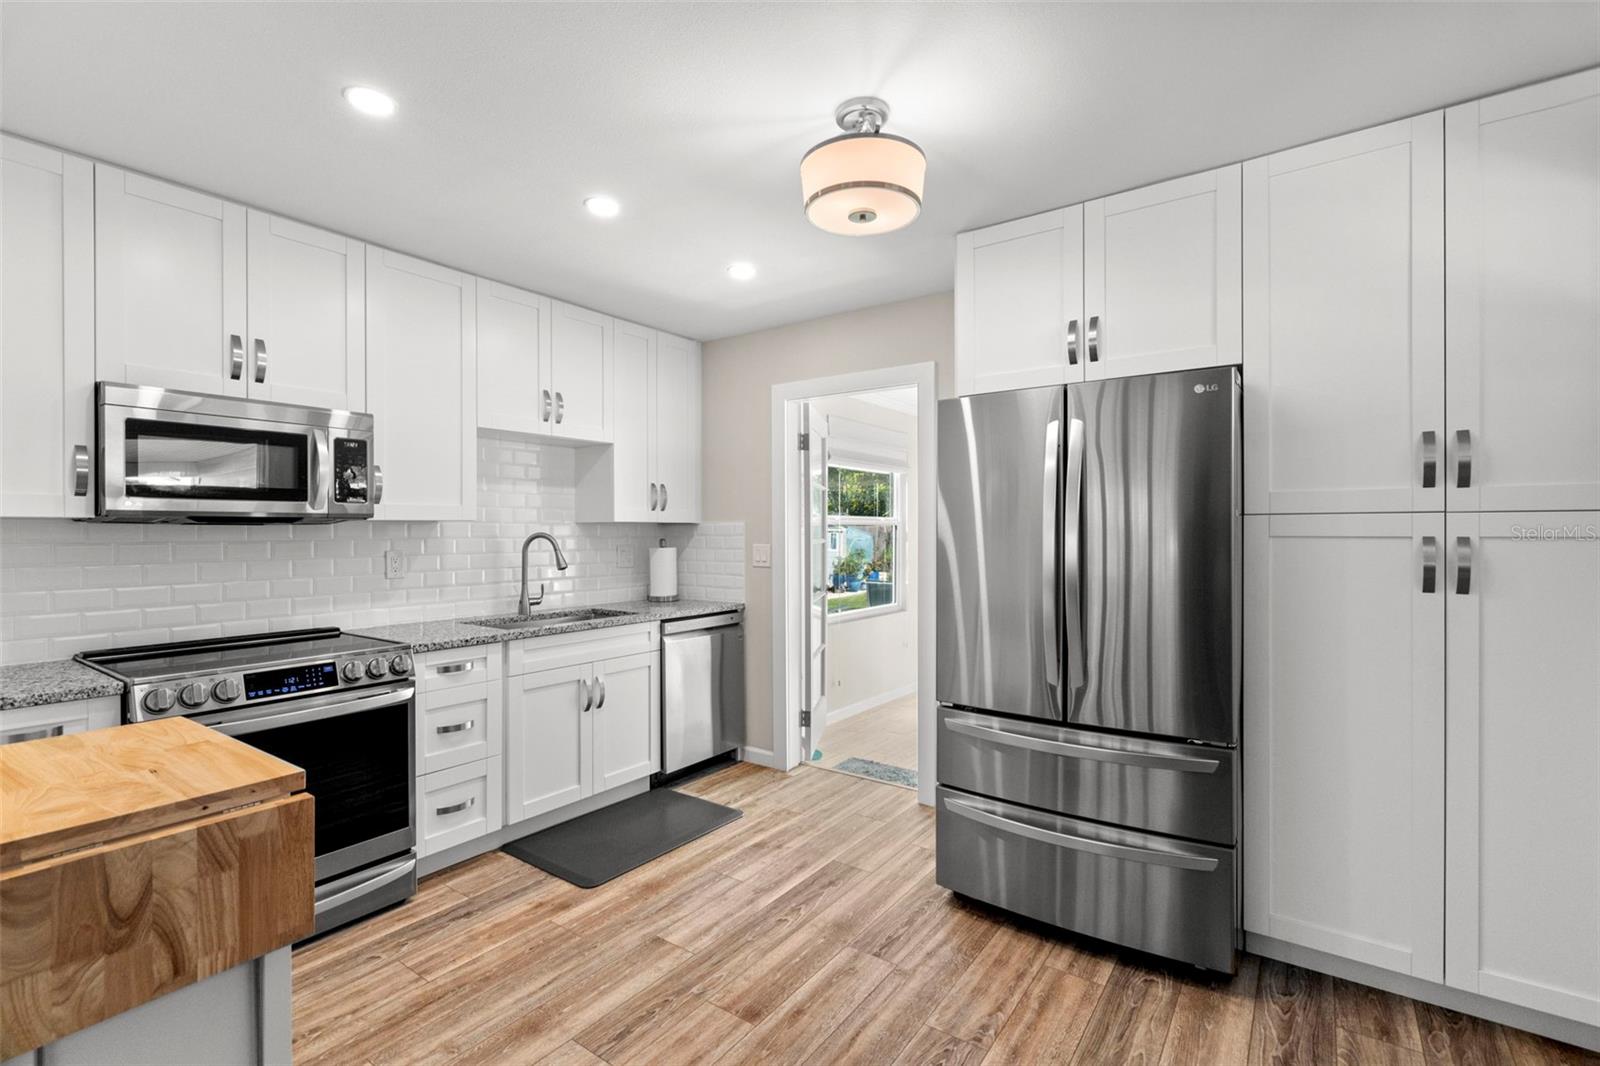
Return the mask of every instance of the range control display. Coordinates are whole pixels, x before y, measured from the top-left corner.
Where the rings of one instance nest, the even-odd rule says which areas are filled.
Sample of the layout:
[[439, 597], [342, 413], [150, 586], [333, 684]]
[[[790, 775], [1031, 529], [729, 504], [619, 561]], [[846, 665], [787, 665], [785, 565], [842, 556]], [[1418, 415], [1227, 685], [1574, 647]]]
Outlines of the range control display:
[[333, 443], [335, 476], [334, 481], [334, 500], [339, 503], [368, 503], [369, 481], [368, 443], [365, 439], [345, 438], [334, 438]]
[[244, 674], [244, 681], [247, 700], [287, 695], [319, 689], [335, 687], [339, 684], [335, 663], [328, 661], [283, 669]]

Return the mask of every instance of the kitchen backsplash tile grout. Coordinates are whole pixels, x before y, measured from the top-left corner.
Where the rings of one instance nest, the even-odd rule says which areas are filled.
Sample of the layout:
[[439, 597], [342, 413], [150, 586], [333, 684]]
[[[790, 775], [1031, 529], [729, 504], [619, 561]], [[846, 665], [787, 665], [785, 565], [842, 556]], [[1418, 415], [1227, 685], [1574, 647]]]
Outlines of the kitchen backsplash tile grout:
[[[648, 590], [648, 550], [662, 538], [679, 549], [679, 592], [685, 599], [744, 599], [744, 523], [704, 523], [698, 526], [576, 523], [573, 449], [499, 435], [481, 435], [479, 442], [479, 516], [476, 521], [347, 523], [325, 526], [196, 526], [82, 523], [56, 519], [0, 519], [0, 663], [65, 658], [80, 651], [124, 644], [203, 638], [314, 625], [367, 626], [506, 613], [516, 608], [522, 538], [540, 528], [558, 538], [571, 566], [558, 573], [548, 548], [537, 544], [530, 558], [531, 584], [547, 584], [547, 606], [592, 605], [643, 598]], [[406, 559], [401, 578], [384, 576], [384, 551], [399, 550]]]

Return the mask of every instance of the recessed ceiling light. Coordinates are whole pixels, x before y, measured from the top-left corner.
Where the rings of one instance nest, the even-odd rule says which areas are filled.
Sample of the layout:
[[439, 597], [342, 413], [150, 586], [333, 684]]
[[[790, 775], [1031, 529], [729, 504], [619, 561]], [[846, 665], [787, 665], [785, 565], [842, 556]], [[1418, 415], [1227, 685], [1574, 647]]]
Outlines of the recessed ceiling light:
[[735, 280], [742, 281], [752, 280], [757, 272], [753, 263], [742, 261], [730, 263], [726, 269], [729, 276]]
[[614, 218], [620, 213], [620, 204], [614, 198], [604, 195], [596, 195], [584, 199], [584, 205], [591, 214], [600, 218]]
[[351, 86], [343, 89], [343, 96], [352, 107], [363, 114], [374, 117], [388, 117], [393, 115], [397, 107], [393, 98], [379, 90], [364, 86]]

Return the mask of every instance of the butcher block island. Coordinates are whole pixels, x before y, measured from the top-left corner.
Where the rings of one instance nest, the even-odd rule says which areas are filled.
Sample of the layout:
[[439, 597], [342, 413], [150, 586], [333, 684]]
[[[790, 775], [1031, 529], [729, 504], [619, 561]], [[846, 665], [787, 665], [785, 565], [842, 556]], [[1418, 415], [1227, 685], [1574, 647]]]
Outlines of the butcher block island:
[[170, 1062], [181, 1048], [184, 1060], [249, 1064], [289, 1060], [289, 945], [313, 931], [313, 801], [299, 768], [189, 720], [171, 719], [0, 746], [0, 1060], [7, 1062]]

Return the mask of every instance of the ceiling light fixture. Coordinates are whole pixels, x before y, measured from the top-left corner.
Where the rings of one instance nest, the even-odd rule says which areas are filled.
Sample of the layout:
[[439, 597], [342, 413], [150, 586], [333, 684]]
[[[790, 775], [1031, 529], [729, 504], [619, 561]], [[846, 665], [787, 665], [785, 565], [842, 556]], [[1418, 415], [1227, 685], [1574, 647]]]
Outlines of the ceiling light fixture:
[[727, 273], [732, 279], [740, 281], [748, 281], [755, 278], [757, 272], [754, 264], [744, 261], [739, 261], [728, 264]]
[[389, 117], [393, 115], [397, 107], [393, 98], [379, 90], [364, 86], [351, 86], [343, 89], [343, 96], [352, 107], [363, 114], [374, 117]]
[[604, 195], [597, 195], [586, 198], [583, 202], [585, 207], [593, 215], [600, 218], [615, 218], [620, 212], [620, 204], [614, 198]]
[[847, 100], [836, 109], [835, 120], [845, 133], [815, 145], [801, 161], [801, 173], [804, 210], [812, 223], [829, 232], [846, 235], [873, 235], [893, 231], [909, 224], [920, 215], [926, 167], [926, 156], [913, 141], [881, 132], [890, 111], [887, 104], [876, 97], [860, 97]]

